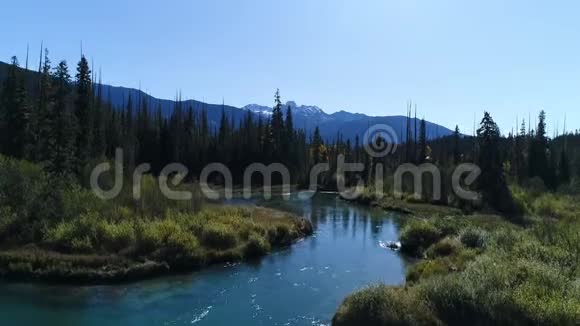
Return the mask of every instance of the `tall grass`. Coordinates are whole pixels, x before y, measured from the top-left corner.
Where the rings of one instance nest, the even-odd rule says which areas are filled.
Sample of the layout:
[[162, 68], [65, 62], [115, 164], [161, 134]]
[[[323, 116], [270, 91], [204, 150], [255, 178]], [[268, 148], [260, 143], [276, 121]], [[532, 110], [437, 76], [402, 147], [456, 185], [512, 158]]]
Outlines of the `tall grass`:
[[[514, 188], [514, 196], [529, 217], [529, 224], [524, 227], [486, 216], [476, 216], [419, 220], [408, 223], [403, 230], [401, 237], [403, 247], [414, 253], [418, 252], [426, 258], [410, 267], [407, 273], [407, 285], [399, 287], [375, 287], [353, 294], [343, 302], [333, 319], [333, 325], [415, 325], [419, 324], [472, 325], [576, 325], [580, 319], [580, 227], [578, 199], [570, 195], [545, 193]], [[449, 220], [457, 221], [456, 228], [449, 227]]]
[[[125, 188], [115, 200], [104, 201], [88, 190], [76, 185], [72, 180], [58, 179], [46, 174], [37, 166], [26, 162], [0, 157], [0, 247], [32, 252], [21, 257], [29, 257], [31, 261], [24, 260], [13, 254], [0, 258], [0, 273], [44, 273], [43, 268], [55, 268], [65, 277], [73, 272], [57, 260], [65, 255], [96, 257], [118, 256], [136, 264], [145, 260], [168, 265], [173, 268], [201, 266], [214, 262], [260, 256], [270, 251], [272, 247], [287, 245], [296, 239], [313, 232], [309, 222], [287, 214], [261, 208], [246, 208], [229, 206], [203, 205], [196, 196], [186, 201], [168, 200], [161, 192], [154, 177], [144, 176], [141, 185], [141, 199], [134, 200], [132, 194], [133, 189]], [[195, 190], [196, 186], [184, 185], [181, 189]]]

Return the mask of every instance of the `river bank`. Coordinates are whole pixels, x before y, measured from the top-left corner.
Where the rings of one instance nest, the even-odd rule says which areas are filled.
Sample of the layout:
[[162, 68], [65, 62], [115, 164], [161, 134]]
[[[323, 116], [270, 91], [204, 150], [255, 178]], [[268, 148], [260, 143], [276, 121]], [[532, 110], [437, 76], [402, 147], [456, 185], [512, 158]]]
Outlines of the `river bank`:
[[[71, 284], [95, 284], [129, 282], [175, 273], [191, 271], [215, 264], [256, 259], [276, 249], [291, 245], [294, 241], [313, 234], [312, 224], [307, 220], [287, 213], [260, 207], [229, 207], [209, 208], [195, 214], [175, 214], [160, 220], [148, 220], [103, 226], [97, 220], [81, 219], [73, 224], [63, 224], [57, 227], [51, 247], [41, 244], [29, 244], [0, 250], [0, 278], [8, 280], [53, 282]], [[83, 229], [81, 240], [86, 240], [84, 235], [89, 234], [92, 238], [81, 249], [74, 234]], [[117, 230], [123, 230], [123, 235]]]
[[95, 326], [104, 325], [250, 325], [329, 325], [337, 307], [348, 294], [370, 283], [380, 282], [395, 285], [404, 282], [407, 263], [399, 253], [381, 247], [379, 242], [398, 238], [402, 215], [348, 203], [331, 194], [318, 194], [309, 199], [294, 192], [289, 198], [275, 197], [268, 201], [258, 198], [250, 200], [232, 200], [234, 204], [259, 205], [307, 218], [313, 225], [315, 233], [280, 249], [272, 250], [268, 255], [243, 262], [215, 264], [192, 272], [181, 273], [121, 284], [84, 286], [38, 282], [0, 282], [0, 314], [6, 324], [34, 325], [38, 324], [53, 325], [67, 324]]
[[406, 255], [422, 258], [418, 262], [408, 267], [406, 273], [406, 283], [400, 286], [374, 285], [349, 295], [339, 307], [333, 319], [333, 325], [415, 325], [419, 324], [450, 325], [474, 324], [478, 325], [501, 324], [525, 325], [534, 324], [557, 325], [574, 325], [580, 318], [580, 222], [575, 214], [569, 213], [578, 211], [578, 200], [571, 195], [533, 194], [521, 189], [512, 189], [517, 201], [526, 209], [526, 225], [514, 224], [499, 215], [476, 213], [468, 215], [456, 214], [456, 210], [448, 207], [409, 203], [397, 199], [389, 198], [378, 201], [357, 200], [358, 203], [407, 211], [408, 217], [400, 233], [401, 251]]

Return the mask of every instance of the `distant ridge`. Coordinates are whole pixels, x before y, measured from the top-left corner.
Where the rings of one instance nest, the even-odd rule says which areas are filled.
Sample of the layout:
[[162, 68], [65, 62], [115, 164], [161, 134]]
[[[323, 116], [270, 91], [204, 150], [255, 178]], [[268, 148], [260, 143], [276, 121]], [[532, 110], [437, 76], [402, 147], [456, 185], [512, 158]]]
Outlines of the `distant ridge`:
[[[362, 140], [365, 132], [369, 126], [380, 124], [389, 125], [397, 134], [399, 142], [405, 141], [406, 117], [401, 115], [379, 116], [370, 116], [359, 113], [353, 113], [343, 110], [330, 114], [315, 105], [298, 105], [293, 101], [288, 101], [284, 106], [284, 113], [289, 105], [292, 109], [295, 128], [305, 129], [310, 134], [318, 125], [321, 135], [327, 140], [333, 140], [340, 133], [344, 139], [354, 140], [357, 135]], [[206, 103], [195, 100], [184, 100], [181, 105], [185, 109], [192, 108], [196, 113], [205, 108], [209, 122], [213, 129], [218, 127], [223, 110], [236, 126], [249, 111], [257, 118], [267, 118], [271, 115], [272, 107], [255, 104], [250, 104], [240, 108], [228, 105]], [[156, 98], [138, 89], [102, 84], [102, 93], [105, 100], [109, 100], [115, 107], [123, 108], [130, 96], [135, 104], [137, 100], [146, 101], [151, 109], [161, 108], [164, 114], [169, 115], [175, 107], [176, 101]], [[451, 135], [453, 131], [441, 125], [426, 121], [426, 131], [428, 140]], [[38, 72], [22, 69], [23, 73], [28, 75], [29, 89], [32, 89], [37, 82], [39, 76]], [[0, 61], [0, 81], [3, 81], [7, 74], [9, 64]], [[414, 117], [410, 122], [413, 127], [415, 123]], [[393, 111], [401, 111], [397, 109]]]

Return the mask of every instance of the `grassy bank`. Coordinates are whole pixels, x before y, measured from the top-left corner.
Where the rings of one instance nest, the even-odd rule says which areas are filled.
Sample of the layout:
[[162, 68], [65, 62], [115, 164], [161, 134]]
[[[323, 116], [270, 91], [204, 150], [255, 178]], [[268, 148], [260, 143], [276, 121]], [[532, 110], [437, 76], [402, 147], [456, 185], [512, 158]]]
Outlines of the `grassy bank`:
[[84, 215], [72, 221], [63, 221], [47, 229], [46, 236], [40, 243], [8, 248], [0, 251], [0, 276], [15, 279], [33, 279], [70, 282], [117, 282], [149, 277], [165, 273], [191, 270], [216, 263], [256, 258], [269, 253], [272, 249], [289, 245], [295, 240], [313, 233], [309, 221], [267, 209], [259, 208], [223, 207], [219, 208], [207, 208], [197, 214], [179, 213], [169, 213], [162, 218], [142, 218], [132, 219], [119, 216], [117, 220], [108, 220], [94, 214]]
[[[414, 216], [409, 218], [400, 235], [403, 253], [422, 258], [407, 270], [407, 283], [403, 286], [375, 285], [351, 295], [340, 306], [333, 319], [333, 325], [505, 325], [576, 325], [580, 317], [580, 222], [578, 218], [579, 204], [576, 196], [563, 194], [535, 193], [515, 187], [512, 191], [515, 198], [526, 210], [526, 225], [512, 224], [500, 216], [488, 214], [455, 215], [435, 214], [428, 218]], [[442, 209], [438, 207], [432, 210], [438, 212]]]
[[307, 220], [274, 210], [257, 207], [239, 207], [202, 204], [198, 197], [188, 201], [170, 201], [160, 194], [153, 178], [147, 177], [143, 180], [141, 200], [135, 202], [126, 190], [117, 199], [105, 201], [98, 198], [92, 193], [64, 179], [57, 179], [44, 173], [40, 167], [29, 163], [0, 157], [0, 277], [8, 279], [31, 279], [66, 282], [95, 283], [127, 281], [167, 273], [191, 270], [216, 263], [245, 260], [263, 256], [275, 248], [289, 245], [295, 240], [312, 233], [312, 226]]

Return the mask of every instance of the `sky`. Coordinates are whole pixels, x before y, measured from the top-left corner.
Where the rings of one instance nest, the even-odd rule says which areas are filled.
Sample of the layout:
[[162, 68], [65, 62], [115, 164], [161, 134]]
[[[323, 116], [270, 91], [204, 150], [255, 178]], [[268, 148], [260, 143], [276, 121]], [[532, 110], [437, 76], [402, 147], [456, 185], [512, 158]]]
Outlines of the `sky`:
[[92, 1], [42, 1], [20, 0], [3, 3], [0, 13], [0, 60], [7, 61], [15, 54], [24, 66], [27, 44], [30, 48], [30, 65], [37, 66], [41, 40], [49, 50], [52, 63], [65, 59], [73, 66], [79, 60], [81, 48], [106, 83], [143, 89], [157, 98], [173, 98], [179, 89], [184, 98], [241, 106], [252, 103], [271, 106], [276, 88], [280, 89], [283, 100], [293, 100], [300, 104], [317, 105], [329, 113], [344, 110], [372, 115], [404, 115], [409, 100], [416, 104], [419, 116], [451, 128], [457, 124], [464, 133], [471, 134], [475, 118], [478, 122], [485, 110], [490, 112], [504, 133], [511, 131], [517, 121], [531, 116], [532, 124], [542, 107], [547, 113], [549, 134], [562, 130], [566, 119], [568, 130], [580, 128], [580, 1], [494, 0], [481, 1], [449, 0], [310, 0], [274, 1], [270, 0]]

